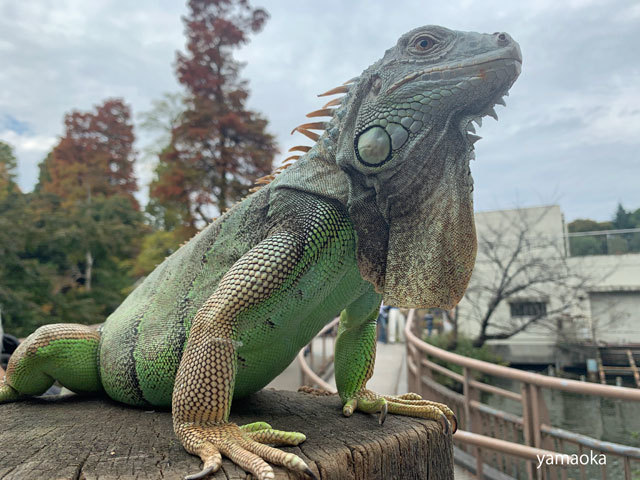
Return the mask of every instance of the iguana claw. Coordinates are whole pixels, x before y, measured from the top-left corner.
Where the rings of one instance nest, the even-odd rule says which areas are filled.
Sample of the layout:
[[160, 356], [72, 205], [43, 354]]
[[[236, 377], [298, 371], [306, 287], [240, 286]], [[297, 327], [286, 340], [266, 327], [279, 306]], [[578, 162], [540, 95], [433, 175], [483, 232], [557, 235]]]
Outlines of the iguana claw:
[[312, 471], [307, 467], [305, 471], [304, 469], [304, 473], [308, 476], [313, 480], [318, 480], [318, 478], [314, 473], [313, 471]]
[[383, 396], [389, 403], [389, 412], [393, 413], [410, 416], [435, 420], [439, 422], [442, 426], [444, 434], [454, 433], [457, 431], [458, 423], [456, 415], [447, 405], [440, 403], [422, 399], [420, 395], [413, 393], [408, 393], [400, 396]]
[[382, 406], [381, 410], [380, 411], [379, 421], [379, 425], [383, 425], [386, 419], [386, 418], [388, 411], [388, 404], [386, 401]]
[[209, 475], [209, 474], [214, 473], [214, 466], [209, 466], [198, 473], [190, 475], [184, 477], [184, 480], [196, 480], [204, 478]]
[[453, 414], [452, 419], [453, 426], [452, 429], [452, 434], [455, 434], [458, 429], [458, 422], [457, 418], [455, 414]]
[[443, 432], [446, 435], [448, 435], [450, 430], [450, 425], [448, 420], [445, 415], [442, 412], [440, 415], [439, 422], [442, 426]]
[[455, 433], [457, 429], [457, 418], [448, 406], [433, 401], [423, 400], [419, 394], [409, 393], [397, 396], [391, 396], [379, 395], [369, 390], [364, 389], [346, 401], [343, 407], [343, 414], [350, 417], [356, 409], [368, 413], [380, 412], [379, 419], [379, 425], [383, 424], [388, 413], [397, 414], [434, 420], [442, 424], [443, 434]]
[[198, 425], [193, 423], [186, 423], [177, 425], [176, 432], [187, 450], [191, 453], [200, 456], [204, 464], [200, 472], [187, 476], [185, 480], [202, 479], [217, 471], [222, 466], [222, 454], [247, 471], [251, 472], [258, 480], [269, 480], [275, 478], [273, 470], [267, 461], [307, 475], [313, 479], [318, 480], [315, 475], [301, 458], [294, 454], [281, 451], [265, 444], [284, 445], [297, 445], [306, 439], [305, 435], [295, 432], [286, 432], [273, 429], [267, 424], [263, 422], [256, 422], [242, 427], [231, 423]]

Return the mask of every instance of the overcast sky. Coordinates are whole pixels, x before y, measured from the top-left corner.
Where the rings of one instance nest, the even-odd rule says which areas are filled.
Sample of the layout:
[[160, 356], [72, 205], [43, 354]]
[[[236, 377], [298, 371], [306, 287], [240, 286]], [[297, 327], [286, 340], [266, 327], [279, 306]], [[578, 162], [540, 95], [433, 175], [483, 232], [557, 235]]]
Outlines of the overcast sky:
[[[506, 31], [521, 44], [524, 59], [522, 73], [507, 99], [507, 108], [498, 107], [499, 123], [486, 117], [476, 147], [477, 161], [472, 162], [476, 211], [555, 203], [560, 204], [568, 221], [584, 216], [600, 220], [610, 219], [619, 201], [628, 209], [640, 208], [640, 1], [593, 0], [481, 1], [343, 1], [299, 2], [280, 0], [252, 1], [253, 5], [266, 8], [271, 16], [264, 29], [237, 56], [248, 64], [242, 72], [252, 90], [249, 106], [266, 116], [283, 152], [305, 137], [289, 135], [292, 128], [305, 120], [304, 115], [325, 103], [314, 96], [355, 76], [381, 56], [405, 32], [420, 25], [437, 24], [453, 29], [485, 32]], [[181, 19], [187, 8], [178, 0], [28, 0], [0, 0], [0, 139], [14, 146], [19, 161], [18, 182], [25, 191], [32, 189], [37, 179], [37, 166], [63, 133], [63, 115], [73, 109], [88, 110], [108, 97], [121, 97], [130, 104], [136, 117], [164, 93], [180, 91], [172, 70], [176, 50], [182, 49], [185, 41]], [[148, 161], [137, 168], [142, 191], [146, 190], [152, 166]], [[140, 151], [150, 136], [138, 130]]]

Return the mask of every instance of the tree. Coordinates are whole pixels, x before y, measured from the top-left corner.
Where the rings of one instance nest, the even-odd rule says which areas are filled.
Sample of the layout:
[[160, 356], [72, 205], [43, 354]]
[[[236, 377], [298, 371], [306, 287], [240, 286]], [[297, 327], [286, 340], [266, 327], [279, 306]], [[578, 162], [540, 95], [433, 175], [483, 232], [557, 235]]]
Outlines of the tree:
[[[590, 235], [570, 236], [569, 240], [571, 256], [597, 255], [635, 253], [640, 252], [640, 233], [636, 232], [620, 233], [608, 233], [599, 235]], [[618, 204], [617, 209], [612, 221], [604, 222], [598, 222], [588, 219], [578, 219], [568, 224], [569, 233], [586, 232], [594, 232], [610, 230], [619, 230], [640, 228], [640, 209], [633, 211], [626, 211], [622, 205]]]
[[[176, 71], [179, 81], [187, 90], [186, 108], [173, 128], [170, 142], [160, 155], [155, 178], [150, 187], [150, 202], [156, 214], [171, 218], [184, 228], [186, 238], [203, 224], [211, 221], [214, 211], [223, 212], [234, 202], [243, 197], [256, 179], [269, 173], [276, 150], [273, 136], [265, 132], [267, 121], [258, 114], [245, 108], [248, 95], [247, 82], [238, 77], [242, 64], [233, 59], [232, 52], [247, 42], [249, 33], [260, 31], [268, 17], [264, 10], [252, 8], [246, 0], [189, 0], [189, 16], [184, 18], [187, 38], [187, 52], [177, 54]], [[172, 229], [176, 225], [165, 225]]]
[[627, 212], [621, 204], [619, 203], [612, 223], [615, 230], [616, 229], [629, 229], [634, 227], [632, 220], [631, 212]]
[[[146, 232], [141, 213], [133, 208], [128, 198], [120, 195], [94, 197], [91, 203], [80, 203], [76, 208], [63, 208], [64, 200], [52, 193], [36, 192], [19, 197], [4, 211], [0, 203], [0, 254], [4, 260], [0, 264], [0, 302], [3, 306], [6, 331], [22, 336], [27, 335], [40, 325], [60, 322], [94, 324], [100, 322], [120, 304], [133, 285], [134, 279], [130, 273], [132, 263], [139, 249], [139, 237]], [[93, 262], [89, 270], [86, 263], [86, 251], [92, 252]], [[91, 288], [87, 288], [87, 282], [91, 282]]]
[[14, 182], [15, 176], [14, 172], [17, 164], [12, 148], [6, 143], [0, 142], [0, 303], [5, 331], [19, 334], [28, 333], [31, 329], [20, 330], [23, 325], [40, 325], [45, 312], [40, 307], [50, 299], [50, 286], [49, 277], [51, 269], [25, 254], [26, 249], [33, 232], [33, 225], [30, 219], [28, 207], [28, 196], [22, 193]]
[[177, 250], [178, 246], [174, 232], [162, 230], [157, 230], [145, 236], [142, 242], [140, 253], [132, 265], [132, 274], [136, 277], [142, 277], [147, 275], [153, 271], [163, 260]]
[[75, 111], [65, 116], [65, 134], [41, 167], [39, 190], [57, 195], [64, 200], [65, 205], [69, 206], [81, 201], [90, 201], [92, 197], [102, 195], [106, 197], [120, 195], [127, 197], [137, 210], [138, 206], [133, 194], [138, 189], [133, 169], [135, 154], [133, 147], [134, 137], [130, 108], [120, 99], [109, 99], [96, 107], [94, 112], [83, 112]]
[[[65, 134], [44, 161], [40, 169], [40, 182], [37, 192], [54, 194], [62, 200], [62, 205], [69, 210], [69, 217], [84, 221], [84, 228], [80, 228], [80, 235], [84, 235], [85, 241], [78, 244], [74, 254], [69, 257], [69, 261], [81, 253], [84, 257], [74, 263], [84, 272], [76, 280], [82, 277], [82, 284], [87, 291], [91, 290], [93, 283], [93, 271], [95, 260], [95, 251], [90, 247], [96, 244], [94, 234], [91, 230], [96, 223], [90, 211], [101, 207], [104, 199], [119, 196], [128, 200], [133, 210], [137, 211], [139, 207], [133, 195], [137, 188], [134, 170], [135, 153], [133, 148], [134, 136], [129, 107], [120, 99], [108, 99], [95, 108], [95, 112], [84, 112], [75, 111], [65, 116]], [[99, 205], [91, 205], [97, 201]]]
[[640, 228], [640, 208], [639, 208], [634, 211], [630, 213], [630, 219], [633, 225], [633, 228]]
[[0, 201], [4, 200], [9, 195], [15, 192], [19, 192], [19, 188], [15, 182], [15, 171], [17, 164], [15, 156], [12, 147], [8, 144], [0, 141]]
[[146, 157], [159, 157], [164, 149], [171, 143], [171, 137], [173, 130], [179, 126], [181, 117], [183, 112], [187, 106], [187, 100], [183, 94], [179, 93], [164, 93], [161, 99], [152, 101], [152, 109], [140, 113], [139, 117], [141, 121], [140, 127], [156, 135], [151, 144], [143, 149]]
[[[479, 347], [489, 340], [506, 339], [537, 325], [557, 331], [567, 326], [567, 322], [577, 320], [574, 313], [586, 287], [593, 281], [589, 276], [573, 268], [567, 260], [563, 237], [546, 235], [541, 225], [550, 209], [521, 209], [510, 212], [504, 212], [498, 222], [485, 222], [478, 233], [478, 258], [464, 301], [479, 324], [479, 332], [474, 341], [474, 346]], [[504, 315], [506, 304], [510, 311]], [[503, 315], [497, 313], [501, 307]]]

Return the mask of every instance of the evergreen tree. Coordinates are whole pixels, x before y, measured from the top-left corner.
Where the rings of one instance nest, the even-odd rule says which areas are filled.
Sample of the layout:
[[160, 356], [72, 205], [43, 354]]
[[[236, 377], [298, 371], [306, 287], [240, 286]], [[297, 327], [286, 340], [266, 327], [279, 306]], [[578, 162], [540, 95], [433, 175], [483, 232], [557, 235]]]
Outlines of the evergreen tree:
[[619, 203], [613, 221], [613, 225], [614, 229], [626, 229], [633, 228], [632, 218], [630, 212], [627, 212], [623, 207], [621, 203]]
[[[98, 106], [91, 112], [73, 112], [65, 116], [65, 132], [60, 141], [41, 164], [39, 184], [33, 193], [23, 194], [16, 188], [0, 199], [0, 301], [3, 308], [5, 330], [20, 336], [26, 335], [42, 324], [62, 322], [81, 323], [99, 323], [120, 304], [134, 283], [131, 271], [138, 252], [141, 238], [149, 228], [145, 226], [135, 198], [136, 181], [133, 175], [135, 155], [133, 148], [134, 138], [129, 109], [122, 100], [110, 99]], [[16, 162], [12, 152], [0, 143], [0, 185], [11, 184]]]
[[47, 302], [49, 295], [48, 269], [24, 254], [33, 225], [28, 221], [27, 196], [22, 193], [15, 183], [15, 171], [17, 163], [13, 150], [8, 144], [0, 141], [0, 307], [5, 331], [21, 333], [20, 326], [24, 324], [35, 325], [42, 321], [43, 313], [41, 306]]
[[8, 144], [0, 141], [0, 202], [12, 193], [20, 191], [15, 181], [15, 171], [17, 164], [15, 156], [12, 147]]

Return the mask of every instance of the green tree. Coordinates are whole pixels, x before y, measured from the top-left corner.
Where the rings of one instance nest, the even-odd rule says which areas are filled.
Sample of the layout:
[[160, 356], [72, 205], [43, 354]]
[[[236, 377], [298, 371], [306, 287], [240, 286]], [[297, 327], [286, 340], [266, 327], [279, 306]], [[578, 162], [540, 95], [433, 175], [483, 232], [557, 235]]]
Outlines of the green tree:
[[599, 222], [589, 219], [576, 219], [568, 224], [568, 230], [570, 233], [575, 232], [585, 232], [596, 231], [609, 230], [613, 229], [613, 225], [611, 221]]
[[50, 300], [51, 285], [49, 279], [53, 271], [49, 266], [41, 264], [38, 260], [29, 256], [26, 251], [33, 234], [33, 225], [30, 221], [28, 195], [23, 194], [14, 182], [17, 163], [12, 148], [7, 144], [0, 141], [0, 303], [5, 331], [22, 335], [26, 334], [42, 323], [47, 316], [47, 305]]
[[[110, 197], [100, 196], [93, 198], [91, 203], [80, 202], [75, 208], [63, 208], [65, 200], [52, 193], [42, 192], [30, 194], [25, 216], [29, 221], [30, 228], [26, 242], [22, 247], [22, 256], [38, 263], [47, 272], [48, 292], [40, 303], [40, 309], [47, 314], [35, 323], [27, 322], [20, 326], [22, 331], [30, 331], [37, 326], [44, 323], [66, 322], [92, 324], [99, 323], [122, 302], [135, 280], [131, 274], [131, 265], [139, 250], [139, 240], [146, 230], [141, 213], [133, 208], [127, 196], [115, 195]], [[86, 254], [89, 250], [92, 255], [92, 265], [87, 269]], [[87, 280], [92, 282], [92, 288], [86, 288]]]
[[0, 141], [0, 201], [1, 201], [13, 193], [20, 190], [15, 182], [15, 171], [17, 166], [17, 162], [12, 147], [8, 144]]
[[[61, 140], [41, 164], [39, 183], [34, 192], [24, 195], [16, 188], [2, 188], [0, 198], [0, 300], [2, 306], [5, 330], [20, 336], [26, 335], [42, 324], [62, 322], [99, 323], [120, 304], [136, 281], [131, 272], [140, 248], [141, 239], [151, 230], [145, 223], [133, 194], [137, 188], [132, 166], [136, 156], [133, 147], [133, 128], [128, 107], [121, 100], [108, 100], [91, 112], [73, 112], [65, 117], [66, 130]], [[0, 186], [12, 186], [16, 161], [11, 150], [0, 144]]]
[[615, 229], [626, 229], [633, 228], [633, 225], [631, 213], [626, 211], [623, 206], [619, 202], [612, 224]]
[[28, 223], [24, 222], [26, 210], [25, 199], [14, 197], [9, 201], [0, 202], [0, 263], [0, 305], [2, 309], [3, 324], [5, 332], [21, 336], [28, 334], [40, 325], [47, 323], [52, 300], [50, 279], [54, 274], [54, 270], [50, 266], [41, 264], [38, 260], [26, 254], [25, 249], [31, 229]]
[[640, 228], [640, 208], [639, 208], [634, 211], [630, 213], [630, 220], [633, 226], [633, 228]]
[[145, 276], [152, 272], [163, 260], [177, 250], [179, 241], [173, 231], [157, 230], [145, 236], [142, 242], [140, 253], [132, 265], [132, 274], [136, 277], [140, 277]]

